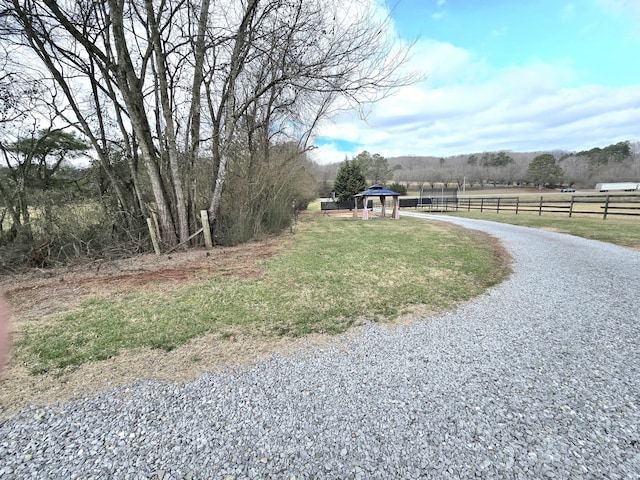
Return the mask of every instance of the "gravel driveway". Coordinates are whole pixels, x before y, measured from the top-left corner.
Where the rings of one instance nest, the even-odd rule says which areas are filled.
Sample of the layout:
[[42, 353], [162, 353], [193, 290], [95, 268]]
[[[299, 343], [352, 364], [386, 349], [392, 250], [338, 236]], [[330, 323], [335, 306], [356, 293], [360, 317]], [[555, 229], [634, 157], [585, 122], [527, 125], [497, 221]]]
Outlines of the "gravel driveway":
[[404, 327], [367, 326], [324, 347], [290, 356], [277, 355], [251, 369], [232, 368], [221, 374], [209, 374], [183, 386], [145, 382], [50, 409], [30, 409], [0, 424], [0, 478], [116, 478], [213, 479], [276, 478], [288, 479], [535, 478], [640, 479], [640, 252], [566, 235], [482, 221], [449, 218], [455, 223], [485, 231], [499, 238], [514, 257], [514, 274], [510, 279], [457, 311]]

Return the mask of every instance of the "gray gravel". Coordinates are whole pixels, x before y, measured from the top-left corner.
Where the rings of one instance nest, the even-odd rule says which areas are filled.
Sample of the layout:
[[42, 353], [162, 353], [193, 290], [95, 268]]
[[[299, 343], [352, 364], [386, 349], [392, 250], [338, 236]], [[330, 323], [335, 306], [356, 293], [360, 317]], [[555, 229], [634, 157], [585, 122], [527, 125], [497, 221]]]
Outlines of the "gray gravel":
[[251, 369], [232, 368], [180, 386], [144, 382], [52, 408], [26, 410], [0, 424], [0, 478], [234, 479], [257, 478], [307, 479], [432, 478], [640, 478], [640, 253], [607, 244], [527, 228], [463, 219], [450, 219], [465, 226], [484, 230], [500, 238], [513, 256], [515, 273], [509, 280], [457, 311], [405, 327], [364, 326], [357, 334], [337, 339], [328, 346], [290, 356], [276, 355]]

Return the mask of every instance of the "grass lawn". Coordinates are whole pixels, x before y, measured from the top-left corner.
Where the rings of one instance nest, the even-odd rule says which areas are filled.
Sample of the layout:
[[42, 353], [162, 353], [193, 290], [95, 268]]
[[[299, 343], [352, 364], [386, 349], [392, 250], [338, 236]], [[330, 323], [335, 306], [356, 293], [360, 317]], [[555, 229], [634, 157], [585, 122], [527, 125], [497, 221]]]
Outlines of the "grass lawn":
[[566, 215], [558, 216], [546, 213], [541, 216], [529, 213], [524, 214], [498, 213], [488, 211], [484, 212], [470, 212], [461, 210], [457, 212], [447, 212], [448, 215], [487, 220], [525, 226], [550, 230], [582, 237], [611, 243], [630, 248], [640, 250], [640, 217], [609, 216], [605, 221], [600, 217], [594, 218], [574, 217], [570, 218]]
[[93, 297], [85, 301], [73, 312], [29, 323], [16, 341], [15, 355], [34, 374], [59, 371], [115, 356], [122, 352], [147, 347], [169, 351], [199, 336], [213, 334], [221, 338], [242, 335], [254, 338], [297, 337], [312, 333], [337, 334], [366, 321], [390, 321], [406, 315], [444, 311], [483, 292], [509, 275], [508, 257], [496, 241], [485, 235], [436, 222], [405, 218], [400, 220], [376, 219], [367, 222], [343, 217], [324, 217], [317, 213], [301, 215], [297, 232], [284, 252], [264, 262], [261, 274], [253, 278], [215, 275], [207, 279], [167, 289], [161, 293], [143, 290], [123, 295]]

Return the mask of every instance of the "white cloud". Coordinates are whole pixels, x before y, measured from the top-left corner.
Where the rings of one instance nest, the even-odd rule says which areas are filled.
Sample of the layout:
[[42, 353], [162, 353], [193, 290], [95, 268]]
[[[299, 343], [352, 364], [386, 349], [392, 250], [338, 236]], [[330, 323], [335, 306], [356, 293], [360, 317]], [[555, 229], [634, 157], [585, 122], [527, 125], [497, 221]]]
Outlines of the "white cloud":
[[350, 159], [354, 157], [363, 150], [362, 149], [344, 150], [334, 143], [319, 146], [309, 152], [309, 157], [318, 163], [324, 164], [335, 163], [339, 163], [345, 160], [345, 158]]
[[[324, 137], [347, 140], [353, 148], [346, 152], [338, 148], [338, 143], [319, 149], [313, 157], [324, 163], [342, 161], [346, 154], [350, 158], [363, 149], [390, 157], [409, 154], [443, 156], [476, 152], [501, 150], [530, 151], [549, 149], [580, 150], [638, 138], [637, 119], [640, 115], [640, 85], [616, 89], [599, 86], [566, 87], [571, 81], [573, 74], [567, 65], [537, 62], [532, 64], [498, 71], [492, 78], [469, 77], [467, 81], [444, 85], [446, 75], [442, 76], [439, 87], [431, 88], [428, 80], [422, 84], [403, 88], [395, 95], [374, 105], [367, 123], [357, 120], [355, 115], [349, 114], [336, 119], [334, 124], [322, 127], [320, 134]], [[453, 63], [447, 74], [455, 77], [460, 70], [474, 67], [470, 57], [460, 54], [461, 61]]]
[[426, 81], [433, 86], [442, 83], [450, 84], [452, 82], [456, 83], [463, 81], [472, 76], [476, 76], [482, 73], [484, 67], [482, 62], [473, 62], [468, 51], [445, 42], [442, 42], [430, 39], [420, 40], [413, 46], [410, 65], [406, 69], [418, 70], [426, 75]]
[[[424, 38], [416, 43], [410, 64], [406, 68], [425, 72], [425, 79], [418, 84], [400, 88], [396, 94], [372, 106], [366, 122], [361, 120], [353, 113], [343, 114], [321, 127], [318, 133], [325, 143], [311, 155], [322, 163], [339, 162], [366, 149], [386, 156], [413, 155], [445, 156], [477, 152], [502, 150], [529, 151], [557, 149], [580, 150], [627, 140], [635, 141], [640, 138], [636, 122], [640, 115], [640, 85], [619, 88], [580, 84], [580, 72], [574, 69], [571, 60], [566, 59], [553, 62], [535, 60], [525, 64], [496, 69], [470, 51], [448, 43]], [[625, 0], [594, 0], [615, 7], [633, 5]], [[564, 13], [568, 16], [575, 11], [574, 2], [565, 7]], [[636, 4], [640, 13], [640, 0]]]
[[446, 5], [446, 0], [437, 0], [436, 3], [438, 10], [430, 15], [430, 17], [434, 20], [441, 20], [445, 15], [445, 10], [442, 8]]

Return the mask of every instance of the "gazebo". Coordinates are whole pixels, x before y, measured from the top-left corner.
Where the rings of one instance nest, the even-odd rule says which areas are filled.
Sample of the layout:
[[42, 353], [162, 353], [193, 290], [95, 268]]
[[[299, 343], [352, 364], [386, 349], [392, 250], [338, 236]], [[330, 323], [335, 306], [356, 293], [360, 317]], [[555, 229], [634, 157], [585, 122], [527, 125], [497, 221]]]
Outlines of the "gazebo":
[[391, 196], [393, 199], [393, 209], [391, 219], [400, 219], [399, 206], [399, 198], [400, 194], [391, 190], [385, 188], [381, 185], [375, 184], [368, 189], [355, 195], [355, 201], [354, 218], [357, 218], [358, 214], [358, 198], [363, 198], [363, 211], [362, 220], [368, 220], [369, 216], [367, 206], [370, 197], [378, 196], [382, 205], [381, 212], [382, 217], [386, 216], [385, 200], [387, 196]]

